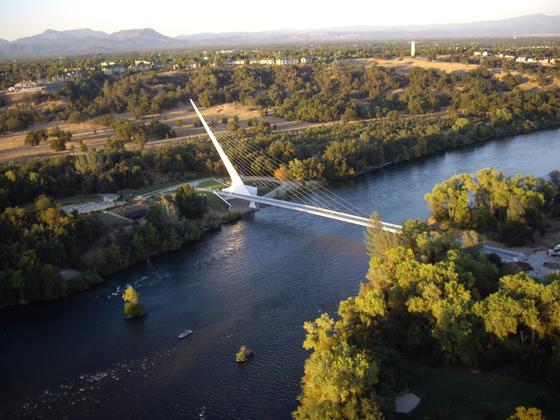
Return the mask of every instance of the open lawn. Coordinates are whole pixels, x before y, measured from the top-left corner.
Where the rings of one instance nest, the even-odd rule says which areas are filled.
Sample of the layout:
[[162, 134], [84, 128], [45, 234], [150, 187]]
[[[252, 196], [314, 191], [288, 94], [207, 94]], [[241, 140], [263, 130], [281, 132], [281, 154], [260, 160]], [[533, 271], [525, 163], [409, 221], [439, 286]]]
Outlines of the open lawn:
[[111, 228], [130, 225], [133, 221], [125, 221], [122, 217], [118, 217], [114, 215], [109, 212], [99, 212], [97, 215], [98, 218], [105, 227]]
[[210, 180], [209, 180], [198, 183], [197, 186], [199, 188], [218, 189], [225, 188], [226, 186], [225, 184], [214, 179]]
[[488, 373], [481, 373], [475, 374], [464, 370], [447, 368], [432, 368], [422, 367], [415, 372], [415, 376], [411, 384], [410, 390], [418, 395], [422, 400], [419, 406], [408, 418], [413, 419], [437, 418], [446, 419], [466, 420], [481, 419], [505, 419], [514, 412], [517, 406], [536, 407], [541, 409], [548, 419], [560, 419], [560, 389], [539, 384], [530, 383], [511, 378]]
[[221, 212], [228, 211], [229, 209], [227, 205], [219, 198], [213, 193], [207, 192], [200, 192], [199, 190], [198, 194], [205, 196], [207, 199], [208, 207], [209, 209], [214, 211]]

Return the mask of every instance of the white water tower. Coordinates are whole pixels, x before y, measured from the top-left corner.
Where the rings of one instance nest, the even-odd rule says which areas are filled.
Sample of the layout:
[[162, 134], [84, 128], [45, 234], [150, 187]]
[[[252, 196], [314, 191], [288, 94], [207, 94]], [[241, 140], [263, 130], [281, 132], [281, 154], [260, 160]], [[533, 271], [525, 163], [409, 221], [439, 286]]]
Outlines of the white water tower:
[[411, 46], [410, 55], [411, 57], [415, 57], [415, 41], [411, 41]]

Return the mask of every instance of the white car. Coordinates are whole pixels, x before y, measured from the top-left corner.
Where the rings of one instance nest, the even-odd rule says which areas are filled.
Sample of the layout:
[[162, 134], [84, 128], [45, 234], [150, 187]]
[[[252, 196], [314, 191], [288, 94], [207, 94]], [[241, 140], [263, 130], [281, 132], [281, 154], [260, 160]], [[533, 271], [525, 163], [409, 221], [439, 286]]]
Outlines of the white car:
[[547, 250], [547, 255], [554, 257], [560, 257], [560, 244], [558, 244], [552, 248]]

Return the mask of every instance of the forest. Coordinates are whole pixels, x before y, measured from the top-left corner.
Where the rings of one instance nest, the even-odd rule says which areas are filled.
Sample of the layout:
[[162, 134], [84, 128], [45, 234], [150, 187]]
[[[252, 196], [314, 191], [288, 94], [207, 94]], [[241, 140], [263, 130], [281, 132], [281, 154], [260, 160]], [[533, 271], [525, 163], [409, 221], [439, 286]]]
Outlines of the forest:
[[[241, 160], [258, 173], [269, 174], [276, 169], [274, 163], [261, 156], [251, 145], [266, 149], [272, 156], [285, 162], [287, 176], [297, 179], [302, 177], [302, 171], [309, 177], [335, 179], [357, 176], [367, 170], [392, 163], [402, 162], [458, 147], [482, 142], [492, 139], [557, 126], [560, 116], [560, 94], [551, 92], [512, 92], [498, 98], [503, 106], [495, 112], [491, 111], [496, 104], [484, 104], [480, 98], [475, 99], [481, 105], [469, 115], [452, 113], [413, 116], [406, 118], [395, 115], [390, 118], [339, 124], [290, 132], [266, 132], [259, 123], [254, 127], [236, 129], [238, 140], [228, 151], [232, 158]], [[175, 134], [168, 127], [156, 122], [148, 124], [121, 121], [104, 117], [105, 124], [115, 126], [117, 134], [102, 150], [82, 150], [81, 154], [55, 158], [31, 160], [25, 163], [10, 163], [0, 167], [0, 208], [31, 202], [41, 194], [63, 197], [81, 193], [106, 192], [138, 187], [151, 182], [155, 173], [174, 177], [188, 173], [207, 174], [222, 174], [223, 168], [209, 142], [203, 138], [187, 140], [175, 145], [136, 151], [125, 150], [124, 143], [133, 142], [142, 145], [156, 134], [171, 137]]]
[[556, 170], [552, 171], [547, 179], [519, 175], [509, 179], [500, 172], [491, 168], [485, 168], [473, 175], [467, 174], [459, 174], [435, 186], [426, 198], [433, 217], [441, 229], [453, 228], [475, 231], [501, 241], [509, 246], [518, 246], [530, 244], [536, 235], [545, 233], [550, 218], [560, 216], [560, 172]]
[[[205, 227], [216, 228], [223, 221], [205, 217], [207, 206], [206, 198], [198, 194], [187, 184], [182, 186], [173, 194], [164, 195], [158, 202], [150, 206], [145, 223], [134, 223], [131, 228], [119, 228], [115, 233], [101, 223], [97, 213], [85, 215], [63, 212], [60, 205], [43, 195], [37, 198], [31, 207], [7, 207], [0, 215], [0, 233], [3, 239], [0, 248], [0, 307], [62, 297], [81, 290], [101, 281], [101, 275], [109, 274], [155, 254], [176, 249], [191, 241], [199, 239]], [[60, 270], [67, 268], [80, 270], [79, 276], [70, 280], [61, 275]], [[238, 214], [232, 213], [227, 216], [234, 219]]]
[[[378, 419], [392, 414], [395, 394], [409, 386], [410, 373], [419, 365], [469, 368], [514, 376], [523, 380], [557, 384], [560, 377], [559, 341], [560, 277], [553, 275], [536, 280], [523, 273], [514, 273], [495, 256], [486, 256], [475, 242], [460, 247], [453, 234], [431, 231], [425, 221], [409, 220], [404, 223], [402, 236], [382, 231], [378, 218], [374, 214], [372, 227], [366, 233], [366, 247], [370, 256], [369, 272], [358, 294], [340, 302], [337, 316], [333, 317], [326, 313], [305, 324], [306, 336], [304, 347], [312, 352], [306, 361], [298, 409], [293, 414], [296, 419], [313, 418]], [[488, 418], [496, 418], [497, 413], [488, 408], [483, 413]], [[445, 408], [431, 414], [436, 418], [445, 418]], [[520, 415], [525, 413], [525, 408], [519, 408]], [[538, 418], [542, 417], [515, 417], [510, 418]], [[541, 413], [533, 409], [535, 415]]]
[[[34, 122], [42, 122], [57, 119], [76, 122], [113, 113], [129, 112], [135, 118], [156, 114], [193, 98], [203, 107], [224, 103], [239, 102], [259, 109], [263, 115], [274, 114], [289, 120], [325, 122], [387, 117], [392, 111], [414, 115], [446, 111], [470, 118], [484, 119], [492, 123], [518, 121], [524, 118], [524, 113], [531, 111], [541, 103], [549, 103], [552, 95], [558, 102], [558, 89], [550, 87], [546, 90], [526, 91], [515, 88], [520, 82], [520, 76], [515, 76], [506, 69], [504, 77], [496, 78], [485, 66], [466, 72], [448, 73], [434, 69], [413, 68], [409, 73], [398, 72], [394, 69], [348, 62], [342, 63], [317, 62], [304, 66], [240, 66], [235, 68], [224, 66], [208, 66], [172, 75], [154, 72], [144, 74], [130, 73], [118, 78], [108, 76], [99, 71], [94, 71], [81, 78], [64, 81], [59, 89], [48, 94], [34, 93], [20, 109], [3, 108], [0, 112], [0, 133], [24, 129]], [[30, 106], [61, 99], [63, 104], [36, 111]], [[546, 108], [537, 108], [541, 112], [547, 112]], [[542, 87], [549, 85], [543, 81]]]

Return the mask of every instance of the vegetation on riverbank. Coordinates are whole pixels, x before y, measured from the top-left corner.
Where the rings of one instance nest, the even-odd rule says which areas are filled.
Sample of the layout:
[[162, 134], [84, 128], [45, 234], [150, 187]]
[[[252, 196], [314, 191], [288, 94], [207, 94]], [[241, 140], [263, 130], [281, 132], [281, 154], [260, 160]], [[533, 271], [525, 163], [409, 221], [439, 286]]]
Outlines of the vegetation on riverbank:
[[543, 234], [549, 224], [548, 217], [560, 215], [560, 171], [556, 170], [552, 171], [547, 179], [541, 179], [530, 175], [526, 176], [519, 175], [511, 178], [504, 177], [502, 173], [487, 167], [473, 175], [464, 173], [456, 175], [435, 186], [426, 198], [434, 220], [438, 222], [441, 228], [455, 228], [465, 230], [473, 230], [499, 240], [509, 246], [520, 246], [532, 242], [536, 233]]
[[[222, 223], [239, 218], [239, 213], [226, 212], [220, 217], [209, 214], [206, 197], [198, 194], [189, 185], [179, 187], [175, 194], [165, 195], [150, 207], [144, 220], [116, 230], [100, 223], [97, 214], [81, 215], [75, 213], [67, 214], [49, 198], [41, 195], [30, 208], [8, 207], [0, 215], [0, 232], [3, 239], [0, 245], [0, 307], [66, 296], [101, 281], [101, 275], [106, 275], [163, 252], [175, 250], [192, 241], [198, 240], [206, 229], [215, 229]], [[65, 279], [60, 270], [69, 267], [80, 270], [81, 276]]]
[[[362, 284], [358, 295], [341, 301], [336, 319], [325, 313], [304, 325], [307, 332], [304, 347], [312, 352], [306, 362], [299, 407], [294, 413], [295, 418], [380, 418], [385, 414], [392, 414], [394, 394], [410, 386], [410, 367], [412, 362], [436, 366], [453, 366], [488, 371], [558, 386], [560, 378], [559, 343], [560, 277], [552, 275], [545, 279], [534, 279], [523, 273], [511, 275], [490, 259], [477, 247], [461, 248], [453, 234], [431, 231], [425, 222], [410, 219], [404, 223], [402, 236], [383, 231], [377, 219], [373, 218], [373, 226], [366, 235], [366, 245], [371, 257], [366, 283]], [[480, 400], [478, 415], [497, 415], [493, 407], [485, 407]], [[512, 414], [518, 402], [506, 409]]]

